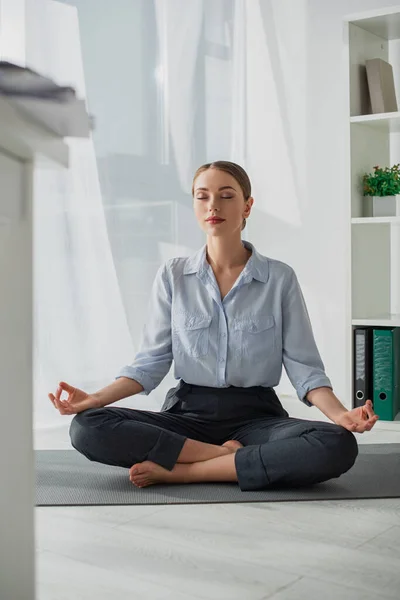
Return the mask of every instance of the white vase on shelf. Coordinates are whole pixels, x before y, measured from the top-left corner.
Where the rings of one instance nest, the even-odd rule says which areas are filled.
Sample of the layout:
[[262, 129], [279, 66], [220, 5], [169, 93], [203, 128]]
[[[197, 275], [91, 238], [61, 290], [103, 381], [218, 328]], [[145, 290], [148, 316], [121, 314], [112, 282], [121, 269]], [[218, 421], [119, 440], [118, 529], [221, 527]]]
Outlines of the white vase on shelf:
[[389, 196], [372, 196], [372, 207], [373, 217], [400, 217], [400, 195], [393, 195]]

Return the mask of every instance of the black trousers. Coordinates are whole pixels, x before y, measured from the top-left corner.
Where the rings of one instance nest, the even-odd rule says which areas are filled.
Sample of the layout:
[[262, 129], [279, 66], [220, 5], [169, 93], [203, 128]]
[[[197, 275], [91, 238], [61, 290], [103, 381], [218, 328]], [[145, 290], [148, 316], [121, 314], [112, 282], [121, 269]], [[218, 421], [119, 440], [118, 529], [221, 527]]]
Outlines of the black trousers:
[[343, 427], [327, 422], [291, 418], [282, 406], [273, 388], [259, 386], [248, 388], [217, 388], [187, 384], [181, 380], [177, 386], [169, 390], [161, 412], [146, 411], [120, 407], [89, 409], [75, 415], [70, 426], [70, 436], [73, 447], [92, 461], [129, 468], [135, 463], [150, 460], [169, 470], [173, 468], [187, 438], [219, 445], [230, 439], [235, 439], [245, 445], [235, 453], [235, 465], [241, 491], [266, 489], [270, 487], [298, 487], [317, 483], [338, 477], [352, 467], [358, 454], [358, 447], [355, 435]]

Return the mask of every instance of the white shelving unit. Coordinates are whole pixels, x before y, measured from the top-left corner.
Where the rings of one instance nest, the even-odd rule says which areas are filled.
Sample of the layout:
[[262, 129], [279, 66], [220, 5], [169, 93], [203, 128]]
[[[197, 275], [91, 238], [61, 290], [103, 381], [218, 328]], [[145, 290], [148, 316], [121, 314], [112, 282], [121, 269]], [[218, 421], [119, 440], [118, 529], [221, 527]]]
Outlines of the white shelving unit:
[[386, 113], [363, 115], [350, 117], [350, 124], [356, 124], [373, 128], [374, 130], [378, 130], [384, 133], [400, 133], [400, 112], [394, 112], [390, 113]]
[[[346, 116], [348, 127], [346, 194], [349, 210], [349, 252], [351, 256], [351, 268], [348, 273], [348, 350], [346, 354], [349, 398], [353, 397], [353, 326], [359, 325], [400, 327], [400, 217], [372, 217], [372, 199], [363, 196], [362, 179], [364, 173], [371, 172], [376, 164], [385, 168], [400, 162], [400, 111], [382, 114], [372, 114], [365, 65], [367, 59], [380, 58], [389, 62], [393, 68], [398, 105], [400, 109], [400, 6], [382, 11], [375, 11], [346, 17], [344, 25], [346, 84], [347, 92], [347, 107]], [[376, 427], [395, 428], [400, 431], [399, 414], [395, 421], [378, 422]]]

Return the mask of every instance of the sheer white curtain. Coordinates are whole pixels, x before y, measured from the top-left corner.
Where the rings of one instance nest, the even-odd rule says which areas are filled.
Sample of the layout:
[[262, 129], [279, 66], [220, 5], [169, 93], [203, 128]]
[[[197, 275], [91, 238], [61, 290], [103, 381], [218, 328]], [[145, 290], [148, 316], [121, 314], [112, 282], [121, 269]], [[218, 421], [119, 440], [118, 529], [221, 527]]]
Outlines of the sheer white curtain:
[[[182, 0], [155, 0], [157, 31], [160, 42], [160, 62], [158, 71], [160, 91], [167, 125], [164, 131], [163, 141], [165, 146], [164, 155], [165, 162], [170, 161], [172, 156], [175, 156], [177, 173], [180, 185], [184, 189], [190, 188], [193, 171], [195, 144], [194, 140], [196, 111], [201, 100], [198, 96], [196, 86], [196, 80], [197, 62], [203, 27], [203, 20], [204, 4], [203, 0], [193, 0], [189, 3]], [[171, 140], [171, 152], [169, 148], [169, 135]]]
[[203, 0], [155, 0], [157, 28], [160, 45], [159, 83], [169, 128], [165, 131], [164, 146], [164, 156], [169, 156], [169, 134], [171, 139], [180, 184], [185, 189], [190, 189], [194, 170], [197, 166], [198, 142], [195, 137], [199, 132], [195, 125], [198, 116], [204, 114], [205, 156], [209, 159], [229, 159], [244, 164], [246, 159], [246, 0], [235, 0], [231, 2]]
[[[54, 390], [61, 379], [83, 389], [92, 391], [110, 382], [122, 363], [134, 352], [110, 246], [101, 195], [93, 141], [70, 139], [69, 143], [71, 162], [69, 171], [37, 168], [35, 174], [34, 247], [34, 421], [35, 431], [67, 424], [68, 416], [63, 421], [47, 397], [47, 393]], [[53, 2], [41, 4], [39, 31], [43, 34], [36, 37], [35, 43], [44, 45], [32, 53], [32, 61], [27, 51], [27, 63], [55, 78], [59, 82], [75, 85], [79, 96], [86, 97], [76, 8]]]
[[[35, 11], [28, 14], [28, 63], [66, 83], [76, 85], [97, 120], [92, 140], [70, 140], [72, 166], [68, 173], [38, 170], [36, 180], [35, 249], [35, 426], [37, 448], [41, 446], [42, 435], [51, 428], [63, 428], [53, 439], [53, 446], [66, 442], [69, 417], [61, 417], [46, 396], [61, 379], [91, 392], [111, 382], [120, 367], [133, 360], [147, 316], [147, 300], [156, 271], [161, 263], [171, 256], [188, 255], [206, 241], [194, 218], [190, 188], [194, 171], [203, 162], [220, 159], [234, 160], [247, 167], [251, 152], [246, 128], [249, 119], [248, 74], [248, 15], [250, 0], [120, 0], [116, 5], [107, 0], [35, 1]], [[150, 397], [138, 396], [120, 401], [118, 405], [158, 410], [168, 388], [176, 384], [172, 370]], [[249, 240], [250, 222], [245, 237]]]

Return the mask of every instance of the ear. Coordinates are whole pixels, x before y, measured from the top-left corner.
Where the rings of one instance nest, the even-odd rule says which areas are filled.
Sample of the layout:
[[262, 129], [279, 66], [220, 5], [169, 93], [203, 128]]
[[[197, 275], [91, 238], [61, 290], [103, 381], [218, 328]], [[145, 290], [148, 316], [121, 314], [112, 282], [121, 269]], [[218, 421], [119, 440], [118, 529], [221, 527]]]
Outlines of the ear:
[[250, 212], [251, 208], [254, 202], [254, 198], [252, 196], [248, 198], [246, 202], [245, 217], [246, 219]]

